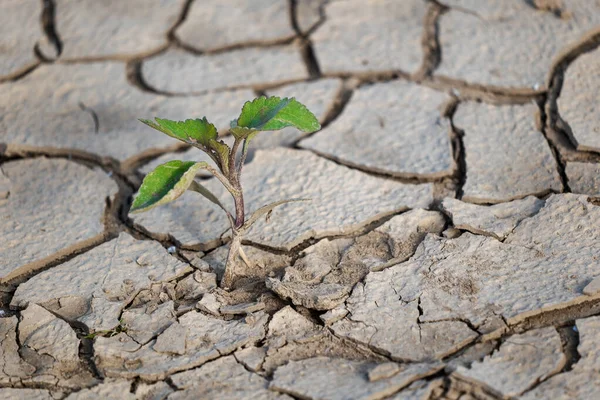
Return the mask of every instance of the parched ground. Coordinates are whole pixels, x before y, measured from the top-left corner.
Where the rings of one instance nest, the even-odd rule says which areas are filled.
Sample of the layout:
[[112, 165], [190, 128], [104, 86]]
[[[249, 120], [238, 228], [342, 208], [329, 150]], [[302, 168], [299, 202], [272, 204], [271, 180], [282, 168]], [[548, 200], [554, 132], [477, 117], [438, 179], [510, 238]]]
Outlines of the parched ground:
[[[0, 398], [5, 399], [566, 399], [600, 399], [600, 1], [585, 0], [1, 0], [0, 9]], [[227, 252], [227, 220], [219, 209], [190, 192], [171, 204], [134, 217], [128, 215], [131, 199], [147, 171], [170, 159], [202, 160], [206, 157], [139, 123], [136, 119], [156, 116], [174, 119], [208, 116], [226, 138], [229, 121], [237, 116], [243, 103], [258, 95], [295, 96], [317, 114], [324, 129], [308, 136], [289, 129], [257, 137], [243, 180], [250, 212], [275, 199], [307, 197], [313, 201], [282, 206], [252, 228], [243, 247], [252, 265], [242, 265], [232, 292], [218, 288]], [[198, 176], [222, 201], [230, 201], [216, 180]]]

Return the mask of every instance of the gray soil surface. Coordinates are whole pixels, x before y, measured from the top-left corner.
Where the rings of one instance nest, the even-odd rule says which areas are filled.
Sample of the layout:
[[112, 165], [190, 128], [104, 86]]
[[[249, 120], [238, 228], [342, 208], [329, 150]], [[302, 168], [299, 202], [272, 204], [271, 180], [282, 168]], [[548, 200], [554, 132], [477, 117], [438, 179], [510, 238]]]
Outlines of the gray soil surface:
[[[2, 0], [0, 4], [0, 399], [228, 399], [563, 400], [600, 398], [600, 118], [600, 2], [593, 0], [102, 0]], [[130, 202], [148, 171], [171, 159], [207, 161], [206, 156], [140, 124], [136, 118], [186, 119], [207, 116], [230, 144], [227, 128], [245, 102], [261, 94], [296, 97], [312, 109], [324, 128], [311, 135], [290, 129], [259, 135], [247, 160], [242, 181], [249, 213], [269, 202], [287, 198], [311, 198], [310, 202], [285, 204], [250, 229], [242, 246], [250, 264], [239, 263], [232, 290], [221, 289], [229, 237], [227, 219], [216, 206], [188, 192], [175, 202], [129, 217]], [[197, 177], [230, 208], [232, 202], [216, 180], [201, 174]]]

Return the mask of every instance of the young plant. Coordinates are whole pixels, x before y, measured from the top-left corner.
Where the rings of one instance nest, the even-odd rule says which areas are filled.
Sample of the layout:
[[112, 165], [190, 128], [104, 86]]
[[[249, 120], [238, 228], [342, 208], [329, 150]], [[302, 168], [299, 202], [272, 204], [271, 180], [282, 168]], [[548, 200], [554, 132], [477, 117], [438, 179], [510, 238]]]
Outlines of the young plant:
[[[235, 274], [234, 269], [238, 254], [247, 265], [249, 262], [241, 247], [243, 237], [249, 229], [261, 216], [269, 214], [275, 207], [289, 202], [305, 200], [301, 199], [282, 200], [263, 206], [257, 210], [246, 220], [243, 190], [241, 183], [241, 176], [251, 140], [260, 132], [278, 130], [291, 126], [308, 133], [321, 129], [318, 120], [304, 105], [292, 98], [263, 97], [245, 103], [239, 117], [230, 123], [230, 132], [235, 140], [231, 148], [218, 138], [217, 129], [205, 117], [201, 119], [190, 119], [179, 122], [157, 118], [155, 122], [148, 120], [139, 120], [151, 127], [202, 150], [215, 162], [217, 169], [205, 162], [188, 162], [173, 160], [159, 166], [145, 177], [131, 208], [131, 213], [139, 213], [175, 200], [187, 190], [195, 191], [221, 208], [227, 214], [232, 236], [222, 286], [226, 288], [231, 287]], [[226, 209], [216, 196], [194, 179], [197, 172], [202, 169], [206, 170], [218, 179], [231, 195], [234, 201], [235, 211], [233, 215]]]

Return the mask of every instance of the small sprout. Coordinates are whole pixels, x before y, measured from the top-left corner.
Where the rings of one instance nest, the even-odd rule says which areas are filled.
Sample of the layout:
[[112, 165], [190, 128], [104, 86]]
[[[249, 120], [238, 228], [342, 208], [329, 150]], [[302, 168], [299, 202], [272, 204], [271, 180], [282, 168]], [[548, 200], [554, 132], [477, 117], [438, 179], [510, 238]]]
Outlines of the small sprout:
[[[293, 199], [278, 201], [261, 207], [246, 220], [244, 197], [240, 179], [251, 141], [259, 132], [279, 130], [288, 127], [294, 127], [304, 132], [311, 133], [321, 128], [317, 118], [303, 105], [293, 98], [263, 97], [245, 103], [239, 117], [230, 123], [230, 132], [235, 140], [231, 148], [218, 138], [217, 128], [205, 118], [181, 121], [173, 121], [157, 118], [153, 121], [145, 120], [140, 121], [174, 138], [198, 148], [203, 151], [214, 161], [217, 169], [205, 162], [187, 162], [176, 160], [160, 165], [145, 177], [131, 208], [131, 213], [139, 213], [170, 202], [178, 198], [187, 190], [195, 191], [221, 208], [228, 217], [232, 234], [222, 285], [226, 288], [231, 287], [235, 274], [234, 267], [237, 257], [241, 257], [246, 265], [251, 265], [241, 247], [243, 237], [254, 223], [264, 215], [268, 222], [273, 209], [279, 205], [308, 199]], [[215, 195], [194, 179], [200, 169], [206, 170], [220, 181], [233, 198], [235, 209], [233, 214], [228, 211]]]

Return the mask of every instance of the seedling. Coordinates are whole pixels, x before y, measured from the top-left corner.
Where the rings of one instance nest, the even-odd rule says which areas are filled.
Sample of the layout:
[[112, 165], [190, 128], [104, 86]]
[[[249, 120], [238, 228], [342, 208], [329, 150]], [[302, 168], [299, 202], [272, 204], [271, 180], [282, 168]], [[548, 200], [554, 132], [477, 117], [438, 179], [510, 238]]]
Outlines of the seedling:
[[[235, 276], [235, 265], [238, 254], [246, 264], [250, 264], [241, 247], [242, 239], [252, 225], [263, 216], [268, 216], [275, 207], [287, 203], [307, 199], [291, 199], [278, 201], [261, 207], [246, 219], [241, 176], [251, 140], [260, 132], [278, 130], [291, 126], [308, 133], [321, 129], [318, 120], [304, 105], [292, 98], [263, 97], [245, 103], [239, 117], [231, 122], [230, 129], [234, 142], [231, 148], [218, 138], [217, 129], [205, 117], [201, 119], [190, 119], [179, 122], [157, 118], [153, 121], [147, 120], [139, 120], [151, 127], [202, 150], [215, 162], [217, 169], [205, 162], [188, 162], [173, 160], [159, 166], [145, 177], [131, 208], [131, 213], [139, 213], [175, 200], [188, 190], [197, 192], [221, 208], [227, 214], [232, 235], [222, 286], [226, 288], [230, 287]], [[216, 196], [194, 179], [200, 169], [206, 170], [219, 180], [231, 195], [234, 201], [235, 210], [233, 215], [226, 209]]]

